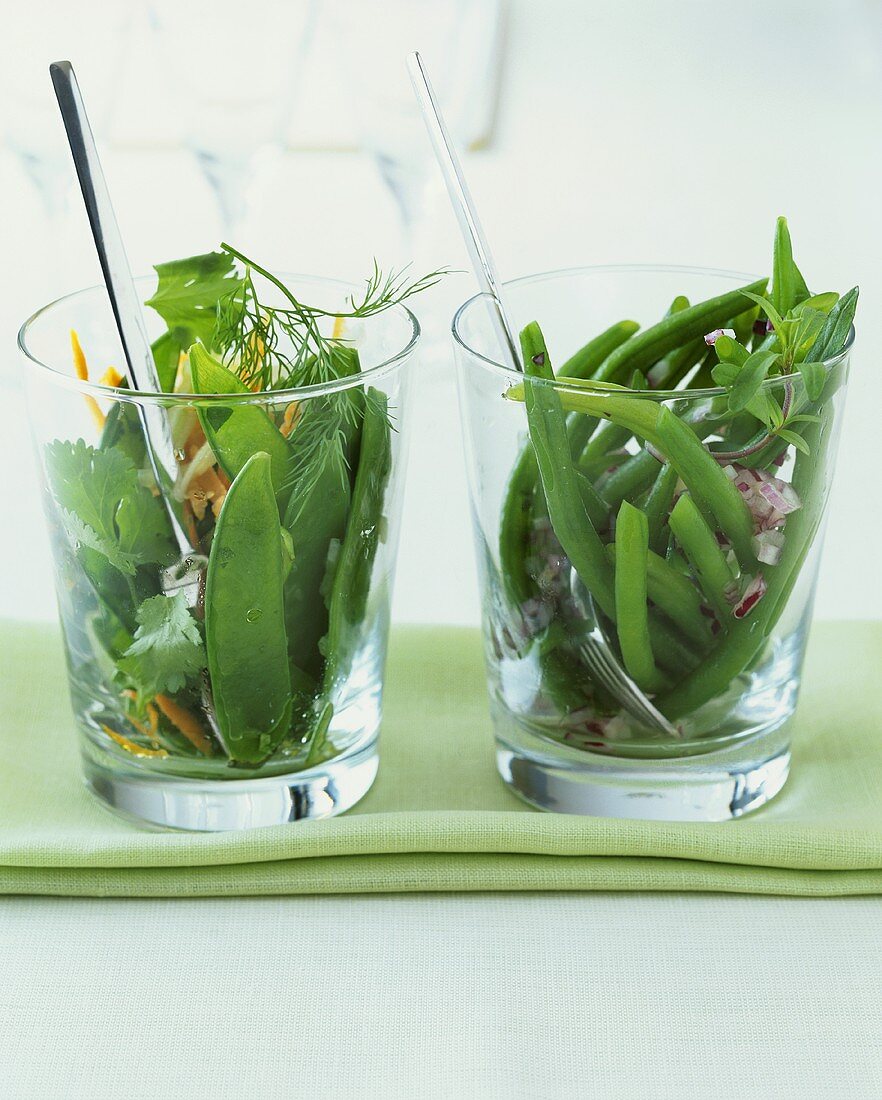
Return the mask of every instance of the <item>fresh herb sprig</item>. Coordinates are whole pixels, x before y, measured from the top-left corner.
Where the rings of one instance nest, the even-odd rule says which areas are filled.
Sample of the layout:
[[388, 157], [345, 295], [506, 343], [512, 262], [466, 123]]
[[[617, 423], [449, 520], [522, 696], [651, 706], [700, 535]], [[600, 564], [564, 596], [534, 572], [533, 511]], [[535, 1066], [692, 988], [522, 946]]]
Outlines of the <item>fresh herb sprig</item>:
[[767, 379], [800, 373], [808, 400], [815, 401], [821, 396], [826, 375], [825, 361], [840, 353], [848, 339], [857, 303], [857, 287], [841, 298], [834, 292], [812, 294], [793, 259], [791, 241], [786, 219], [782, 217], [777, 221], [774, 254], [773, 285], [768, 297], [748, 291], [741, 292], [760, 307], [767, 320], [758, 322], [759, 334], [762, 338], [752, 351], [732, 335], [721, 335], [714, 344], [719, 361], [712, 371], [713, 380], [728, 391], [728, 408], [730, 413], [749, 412], [766, 425], [768, 431], [792, 442], [788, 426], [804, 420], [789, 401], [783, 407], [762, 389]]
[[[401, 303], [435, 285], [448, 271], [440, 269], [413, 280], [408, 280], [406, 270], [383, 273], [376, 262], [360, 297], [350, 296], [348, 310], [332, 311], [304, 302], [275, 275], [227, 243], [221, 243], [222, 252], [244, 264], [244, 274], [240, 284], [217, 301], [217, 318], [212, 344], [221, 350], [224, 360], [247, 386], [266, 391], [323, 383], [340, 377], [339, 363], [334, 354], [342, 340], [323, 331], [322, 322], [331, 319], [366, 319]], [[288, 304], [284, 306], [268, 305], [262, 300], [254, 279], [255, 273], [277, 288]]]

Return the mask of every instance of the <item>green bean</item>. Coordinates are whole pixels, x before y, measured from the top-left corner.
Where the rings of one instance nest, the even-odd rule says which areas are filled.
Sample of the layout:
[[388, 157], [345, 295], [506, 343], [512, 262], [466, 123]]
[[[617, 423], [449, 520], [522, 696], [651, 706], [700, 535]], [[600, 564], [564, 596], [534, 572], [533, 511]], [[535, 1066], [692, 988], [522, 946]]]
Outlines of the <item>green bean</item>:
[[726, 625], [731, 617], [731, 608], [727, 600], [727, 593], [731, 593], [734, 579], [733, 574], [712, 531], [689, 495], [682, 494], [670, 514], [670, 526], [682, 549], [695, 571], [699, 583], [708, 601], [716, 612], [721, 623]]
[[650, 491], [643, 508], [649, 527], [649, 547], [658, 554], [663, 554], [667, 541], [666, 522], [672, 506], [674, 494], [678, 480], [677, 472], [671, 465], [666, 463], [661, 468]]
[[615, 588], [616, 622], [619, 644], [625, 669], [642, 690], [652, 692], [659, 690], [663, 683], [654, 661], [650, 639], [647, 598], [648, 523], [643, 513], [624, 500], [617, 515], [615, 541]]
[[[706, 650], [713, 639], [710, 622], [702, 610], [702, 599], [692, 580], [688, 564], [681, 558], [679, 563], [672, 562], [650, 550], [647, 556], [647, 592], [649, 601], [654, 605], [673, 623], [689, 642], [698, 645], [701, 650]], [[668, 659], [659, 646], [655, 645], [657, 662], [677, 675], [682, 675], [683, 665]], [[615, 561], [615, 544], [608, 544], [607, 553], [611, 561]], [[650, 611], [650, 626], [659, 629]], [[670, 642], [672, 635], [668, 632], [664, 638], [664, 643]]]
[[635, 368], [644, 372], [670, 352], [720, 326], [734, 315], [743, 311], [745, 304], [744, 291], [761, 294], [765, 291], [767, 280], [763, 279], [680, 311], [638, 334], [610, 354], [594, 376], [601, 381], [616, 382], [628, 376]]
[[693, 429], [679, 418], [666, 406], [649, 400], [623, 396], [611, 391], [603, 396], [562, 392], [561, 399], [564, 408], [603, 417], [627, 427], [663, 453], [690, 491], [703, 514], [714, 518], [735, 548], [741, 562], [746, 568], [754, 563], [752, 518], [742, 496], [701, 442]]
[[292, 708], [283, 594], [283, 546], [269, 453], [259, 451], [248, 459], [231, 485], [221, 510], [211, 547], [205, 587], [205, 634], [213, 704], [221, 740], [232, 760], [256, 765], [270, 755], [289, 729]]
[[[826, 457], [833, 438], [834, 410], [828, 399], [821, 409], [821, 423], [808, 423], [804, 435], [810, 453], [797, 452], [792, 482], [803, 506], [788, 516], [785, 532], [785, 544], [779, 562], [766, 570], [767, 591], [747, 617], [732, 621], [728, 632], [697, 667], [658, 701], [659, 708], [671, 719], [687, 715], [725, 691], [731, 683], [757, 656], [784, 610], [791, 592], [799, 577], [803, 563], [813, 545], [821, 524], [825, 500]], [[831, 376], [825, 399], [831, 397], [838, 382]]]
[[391, 435], [386, 394], [371, 388], [366, 396], [359, 462], [345, 534], [336, 564], [330, 589], [328, 630], [323, 646], [325, 658], [325, 690], [329, 691], [336, 686], [339, 670], [347, 667], [343, 655], [352, 628], [363, 628], [369, 595], [374, 562], [379, 544], [384, 536], [385, 522], [383, 512], [387, 486], [392, 467]]
[[[502, 508], [499, 539], [500, 570], [507, 595], [513, 606], [519, 606], [535, 595], [535, 587], [526, 565], [530, 552], [533, 523], [532, 502], [537, 485], [538, 471], [534, 452], [529, 443], [522, 451], [513, 469]], [[569, 377], [589, 377], [615, 348], [632, 337], [639, 327], [636, 322], [625, 320], [612, 326], [578, 350], [560, 369], [559, 375]], [[584, 423], [589, 418], [575, 417], [570, 428], [572, 449], [576, 454], [581, 451], [593, 431], [593, 424]]]
[[558, 393], [547, 381], [553, 381], [554, 374], [540, 327], [533, 321], [521, 331], [521, 345], [526, 374], [524, 389], [530, 436], [534, 450], [553, 529], [571, 564], [602, 611], [611, 617], [615, 616], [615, 600], [612, 571], [599, 537], [587, 514], [581, 495], [566, 427], [566, 420]]
[[688, 385], [688, 389], [705, 389], [717, 386], [713, 378], [712, 371], [716, 362], [716, 358], [713, 349], [708, 349], [707, 353], [700, 361], [697, 369], [689, 380]]
[[672, 351], [651, 369], [649, 376], [652, 388], [658, 390], [674, 389], [705, 356], [707, 351], [707, 344], [702, 336]]
[[587, 516], [596, 530], [603, 530], [609, 525], [610, 507], [598, 492], [592, 480], [578, 469], [574, 471], [576, 484]]
[[[201, 406], [196, 410], [206, 438], [223, 469], [231, 479], [235, 478], [255, 452], [263, 451], [270, 455], [273, 484], [277, 493], [284, 488], [290, 466], [291, 451], [288, 443], [264, 409], [249, 403], [231, 406]], [[197, 343], [190, 348], [190, 361], [194, 387], [198, 393], [239, 394], [250, 392], [238, 377]]]
[[746, 347], [753, 335], [755, 323], [759, 316], [760, 308], [758, 304], [754, 304], [752, 307], [733, 319], [730, 325], [722, 327], [729, 327], [733, 329], [735, 333], [735, 339], [740, 343]]
[[[578, 456], [580, 467], [584, 461], [588, 466], [593, 465], [594, 461], [612, 451], [623, 448], [632, 437], [633, 433], [628, 429], [607, 420], [600, 423], [600, 427], [595, 430], [584, 448], [573, 452]], [[631, 388], [635, 390], [645, 390], [649, 387], [646, 378], [637, 371], [631, 381]], [[576, 422], [590, 423], [594, 418], [582, 417], [573, 417]]]
[[[578, 458], [580, 468], [584, 465], [593, 468], [598, 460], [609, 456], [611, 452], [619, 450], [632, 438], [632, 433], [626, 428], [621, 427], [610, 422], [604, 422], [593, 434]], [[587, 421], [591, 418], [580, 418]]]
[[637, 454], [628, 456], [621, 464], [606, 475], [600, 484], [599, 492], [610, 508], [615, 509], [626, 499], [633, 501], [643, 493], [652, 485], [660, 467], [659, 461], [647, 451], [641, 450]]
[[556, 373], [558, 377], [589, 379], [606, 359], [618, 348], [630, 340], [639, 329], [639, 324], [631, 320], [623, 320], [614, 324], [589, 341], [564, 362]]
[[701, 597], [692, 582], [676, 565], [669, 562], [663, 557], [650, 551], [647, 560], [647, 582], [649, 599], [678, 627], [689, 640], [706, 649], [713, 639], [709, 619], [703, 614]]

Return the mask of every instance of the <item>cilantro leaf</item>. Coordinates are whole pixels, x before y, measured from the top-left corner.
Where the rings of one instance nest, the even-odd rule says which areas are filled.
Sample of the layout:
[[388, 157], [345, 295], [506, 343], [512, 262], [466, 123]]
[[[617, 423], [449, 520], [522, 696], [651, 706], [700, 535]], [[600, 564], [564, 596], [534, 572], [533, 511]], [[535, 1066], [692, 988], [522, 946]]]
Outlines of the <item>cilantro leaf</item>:
[[180, 355], [199, 339], [208, 347], [212, 347], [217, 321], [218, 303], [241, 289], [244, 281], [235, 272], [235, 257], [225, 252], [213, 252], [156, 265], [159, 281], [155, 293], [146, 303], [162, 317], [169, 329], [151, 344], [153, 355], [162, 388], [167, 391], [173, 390]]
[[159, 280], [155, 294], [146, 303], [160, 315], [179, 342], [186, 340], [188, 345], [198, 339], [210, 347], [216, 324], [218, 301], [236, 291], [242, 284], [241, 278], [235, 273], [235, 258], [226, 252], [214, 252], [155, 265]]
[[152, 696], [164, 692], [175, 693], [185, 686], [187, 678], [197, 675], [206, 666], [206, 655], [198, 627], [188, 608], [186, 597], [180, 592], [170, 596], [160, 594], [147, 599], [140, 604], [136, 614], [138, 625], [132, 643], [118, 663], [119, 670], [137, 687], [139, 693]]
[[123, 496], [116, 514], [119, 547], [122, 552], [130, 555], [140, 564], [156, 563], [162, 565], [170, 565], [175, 557], [175, 549], [170, 539], [168, 515], [150, 491], [139, 484], [140, 491]]
[[83, 522], [77, 514], [62, 507], [61, 512], [62, 519], [69, 536], [78, 549], [84, 547], [94, 550], [102, 555], [121, 572], [133, 576], [136, 571], [136, 563], [131, 554], [126, 553], [113, 541], [95, 531], [93, 527]]
[[90, 547], [102, 554], [122, 572], [133, 576], [138, 564], [168, 564], [175, 555], [167, 518], [160, 503], [140, 481], [137, 470], [129, 457], [121, 451], [113, 448], [101, 450], [90, 447], [81, 439], [74, 442], [56, 440], [46, 447], [46, 461], [50, 484], [70, 538], [78, 545]]

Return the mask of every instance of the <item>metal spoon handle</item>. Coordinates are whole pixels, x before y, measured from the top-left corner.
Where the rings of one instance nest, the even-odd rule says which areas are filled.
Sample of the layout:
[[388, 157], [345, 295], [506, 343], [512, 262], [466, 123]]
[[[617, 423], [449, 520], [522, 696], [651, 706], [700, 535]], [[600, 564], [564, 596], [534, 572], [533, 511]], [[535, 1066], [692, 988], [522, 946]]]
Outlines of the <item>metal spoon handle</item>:
[[478, 281], [482, 289], [491, 299], [491, 316], [508, 367], [518, 371], [522, 370], [520, 355], [504, 302], [502, 287], [491, 252], [466, 183], [462, 168], [439, 107], [420, 54], [415, 52], [408, 56], [407, 64], [416, 97], [458, 221]]
[[[73, 67], [67, 60], [51, 63], [49, 70], [67, 136], [111, 306], [126, 360], [129, 378], [134, 389], [159, 393], [161, 389], [138, 298], [89, 121]], [[161, 406], [144, 403], [137, 406], [146, 439], [148, 456], [167, 508], [179, 547], [184, 553], [191, 548], [179, 517], [169, 501], [169, 492], [177, 465], [166, 411]]]

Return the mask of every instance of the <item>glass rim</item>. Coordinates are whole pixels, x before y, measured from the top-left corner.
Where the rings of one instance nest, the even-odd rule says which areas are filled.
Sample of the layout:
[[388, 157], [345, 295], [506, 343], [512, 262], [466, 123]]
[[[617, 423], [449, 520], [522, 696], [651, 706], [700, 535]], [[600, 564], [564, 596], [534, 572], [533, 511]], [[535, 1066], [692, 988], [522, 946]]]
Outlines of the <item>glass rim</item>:
[[[582, 274], [674, 273], [713, 277], [749, 283], [761, 277], [751, 273], [689, 265], [651, 264], [604, 264], [600, 265], [580, 265], [530, 274], [506, 281], [502, 285], [507, 288]], [[626, 386], [591, 386], [589, 380], [573, 383], [564, 378], [547, 379], [531, 377], [531, 384], [548, 385], [561, 392], [602, 397], [614, 394], [657, 401], [682, 400], [704, 400], [726, 395], [726, 388], [718, 386], [692, 389], [636, 389]], [[479, 352], [466, 341], [461, 332], [462, 321], [467, 311], [479, 302], [492, 300], [487, 292], [478, 292], [470, 297], [457, 308], [451, 323], [451, 334], [456, 345], [469, 355], [496, 372], [511, 386], [521, 384], [526, 374]], [[845, 346], [835, 357], [821, 361], [825, 367], [832, 367], [843, 361], [850, 353], [855, 339], [855, 328], [852, 324]], [[781, 375], [766, 379], [761, 389], [771, 389], [799, 378], [798, 371], [788, 375]]]
[[[388, 309], [403, 317], [409, 326], [409, 335], [403, 347], [377, 364], [352, 375], [326, 382], [291, 388], [243, 393], [185, 393], [124, 389], [69, 375], [39, 358], [28, 346], [28, 336], [34, 326], [53, 310], [78, 298], [107, 290], [105, 284], [97, 283], [62, 295], [41, 306], [26, 318], [17, 332], [17, 346], [28, 362], [30, 369], [37, 368], [49, 375], [52, 382], [80, 393], [108, 400], [169, 406], [184, 404], [189, 406], [210, 405], [237, 405], [289, 403], [294, 400], [304, 400], [361, 387], [368, 381], [384, 376], [403, 364], [413, 351], [421, 335], [421, 327], [415, 314], [400, 302]], [[361, 288], [359, 284], [329, 277], [283, 272], [285, 278], [353, 291]], [[141, 275], [134, 278], [135, 285], [153, 279], [154, 275]]]

